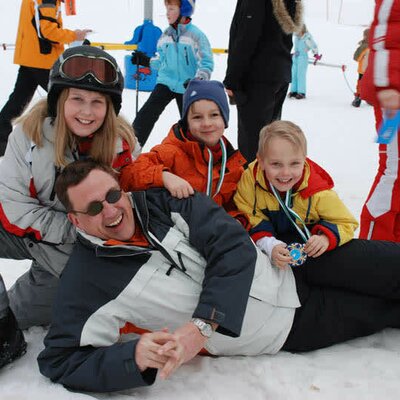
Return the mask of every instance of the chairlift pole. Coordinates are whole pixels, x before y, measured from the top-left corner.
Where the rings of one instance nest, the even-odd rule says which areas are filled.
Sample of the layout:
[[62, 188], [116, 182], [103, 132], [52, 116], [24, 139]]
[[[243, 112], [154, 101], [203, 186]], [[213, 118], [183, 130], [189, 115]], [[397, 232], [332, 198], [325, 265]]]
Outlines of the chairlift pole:
[[326, 0], [326, 18], [328, 22], [329, 20], [329, 6], [330, 8], [329, 0]]
[[153, 0], [144, 0], [144, 20], [148, 20], [152, 21], [153, 19]]
[[342, 23], [341, 22], [342, 9], [343, 5], [343, 0], [341, 0], [339, 11], [338, 18], [338, 24]]

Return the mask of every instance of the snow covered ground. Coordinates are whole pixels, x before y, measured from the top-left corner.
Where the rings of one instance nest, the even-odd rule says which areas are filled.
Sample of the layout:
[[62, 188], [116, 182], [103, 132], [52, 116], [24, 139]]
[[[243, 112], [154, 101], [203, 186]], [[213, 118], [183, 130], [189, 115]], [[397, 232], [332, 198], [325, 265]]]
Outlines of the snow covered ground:
[[[387, 329], [381, 333], [314, 352], [296, 355], [282, 352], [274, 356], [214, 358], [198, 357], [183, 367], [168, 381], [159, 381], [152, 387], [122, 393], [97, 396], [106, 399], [218, 399], [289, 400], [318, 399], [325, 400], [398, 399], [400, 390], [400, 331]], [[374, 123], [372, 109], [364, 103], [359, 109], [351, 108], [352, 94], [339, 67], [310, 66], [308, 74], [308, 91], [306, 100], [286, 100], [282, 118], [294, 121], [303, 128], [308, 138], [310, 157], [320, 163], [330, 172], [336, 183], [336, 190], [357, 218], [377, 168], [377, 146], [374, 142]], [[356, 64], [352, 59], [352, 55], [365, 27], [371, 22], [374, 0], [305, 0], [307, 24], [319, 46], [324, 62], [347, 66], [346, 75], [350, 86], [354, 89], [357, 77]], [[46, 330], [37, 326], [26, 332], [28, 355], [0, 371], [0, 396], [1, 400], [88, 399], [88, 395], [72, 393], [42, 377], [37, 369], [36, 356], [43, 347], [42, 341]], [[91, 28], [96, 32], [89, 38], [93, 41], [120, 42], [131, 39], [133, 30], [143, 20], [143, 0], [96, 0], [96, 2], [78, 1], [78, 16], [64, 18], [65, 26], [71, 28]], [[229, 27], [236, 0], [199, 0], [194, 21], [209, 37], [213, 48], [227, 47]], [[8, 2], [0, 1], [0, 43], [14, 43], [18, 20], [19, 1]], [[12, 63], [13, 51], [0, 51], [0, 108], [4, 104], [14, 85], [17, 69]], [[171, 103], [158, 122], [144, 150], [159, 142], [166, 134], [170, 126], [178, 117], [176, 105]], [[27, 268], [29, 263], [25, 261], [0, 260], [0, 271], [9, 287]], [[135, 91], [125, 90], [122, 112], [130, 121], [134, 118], [135, 102]], [[166, 25], [162, 0], [154, 0], [154, 23], [162, 28]], [[216, 55], [214, 79], [223, 79], [226, 66], [226, 55]], [[236, 111], [232, 106], [230, 125], [226, 135], [236, 145]], [[115, 50], [114, 55], [122, 65], [126, 52]], [[140, 93], [140, 105], [149, 94]], [[36, 97], [45, 96], [41, 90]]]

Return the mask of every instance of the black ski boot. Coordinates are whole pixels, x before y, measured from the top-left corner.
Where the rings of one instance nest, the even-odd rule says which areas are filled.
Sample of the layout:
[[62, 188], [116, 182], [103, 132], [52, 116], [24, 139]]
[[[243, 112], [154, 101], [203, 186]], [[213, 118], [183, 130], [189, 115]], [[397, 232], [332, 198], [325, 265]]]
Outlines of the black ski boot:
[[305, 94], [301, 93], [297, 93], [295, 97], [296, 99], [301, 100], [299, 99], [304, 99], [306, 98]]
[[297, 92], [289, 92], [288, 95], [289, 98], [295, 98], [297, 96]]
[[357, 108], [360, 107], [361, 103], [361, 98], [359, 96], [355, 96], [355, 97], [351, 104], [352, 104], [352, 106]]
[[12, 362], [26, 353], [26, 349], [27, 345], [24, 339], [23, 333], [18, 327], [16, 320], [12, 311], [9, 309], [8, 315], [1, 319], [0, 320], [0, 368]]

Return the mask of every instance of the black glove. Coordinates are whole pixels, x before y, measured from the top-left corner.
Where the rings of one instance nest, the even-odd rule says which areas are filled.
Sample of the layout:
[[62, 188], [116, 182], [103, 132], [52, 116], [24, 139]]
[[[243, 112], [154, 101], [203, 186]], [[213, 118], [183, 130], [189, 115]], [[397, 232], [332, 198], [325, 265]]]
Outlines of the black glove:
[[189, 78], [183, 82], [183, 85], [186, 90], [188, 86], [190, 82], [190, 81], [195, 80], [204, 80], [201, 78]]
[[132, 56], [131, 61], [133, 65], [139, 65], [147, 67], [151, 66], [150, 65], [150, 57], [148, 57], [144, 52], [138, 51], [136, 51], [132, 53]]

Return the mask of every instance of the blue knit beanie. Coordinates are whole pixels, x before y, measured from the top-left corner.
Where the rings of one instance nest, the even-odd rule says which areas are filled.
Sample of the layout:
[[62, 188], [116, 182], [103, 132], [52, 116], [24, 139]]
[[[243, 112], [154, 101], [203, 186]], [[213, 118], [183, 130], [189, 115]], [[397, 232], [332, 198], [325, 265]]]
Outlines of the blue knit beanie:
[[210, 100], [216, 103], [220, 110], [225, 123], [225, 128], [228, 128], [229, 116], [229, 107], [224, 87], [221, 82], [213, 80], [199, 80], [195, 79], [190, 81], [188, 86], [183, 96], [183, 103], [182, 110], [183, 120], [187, 120], [187, 115], [190, 105], [195, 102], [201, 100]]

